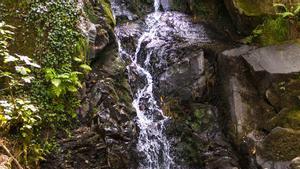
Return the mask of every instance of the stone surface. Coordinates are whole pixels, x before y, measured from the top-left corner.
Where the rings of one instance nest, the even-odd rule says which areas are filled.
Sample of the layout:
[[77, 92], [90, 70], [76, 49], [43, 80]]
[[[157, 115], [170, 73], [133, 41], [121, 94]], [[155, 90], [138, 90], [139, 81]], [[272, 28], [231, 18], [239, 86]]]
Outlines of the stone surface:
[[[220, 168], [228, 169], [239, 168], [238, 158], [223, 134], [220, 126], [218, 122], [218, 113], [216, 107], [208, 105], [197, 103], [193, 103], [192, 105], [184, 105], [190, 109], [184, 111], [183, 107], [176, 110], [179, 117], [172, 123], [171, 123], [168, 131], [171, 136], [175, 138], [172, 143], [177, 153], [175, 159], [179, 165], [184, 164], [188, 164], [190, 168], [205, 168], [209, 169]], [[170, 105], [171, 110], [174, 110], [175, 105]], [[178, 104], [177, 107], [181, 107]]]
[[296, 43], [292, 43], [294, 44], [287, 44], [272, 46], [265, 47], [254, 50], [250, 52], [250, 53], [243, 56], [248, 63], [252, 66], [255, 71], [265, 71], [272, 74], [286, 74], [291, 73], [300, 72], [300, 45]]
[[[85, 77], [85, 81], [80, 92], [81, 105], [78, 111], [80, 124], [71, 132], [71, 137], [62, 137], [58, 138], [60, 148], [58, 152], [50, 155], [41, 165], [41, 168], [48, 169], [89, 169], [108, 168], [115, 169], [134, 168], [137, 162], [131, 159], [137, 135], [137, 128], [134, 122], [134, 118], [136, 114], [132, 106], [132, 97], [130, 88], [128, 83], [125, 63], [118, 55], [117, 43], [111, 28], [107, 23], [103, 24], [99, 23], [93, 23], [87, 20], [87, 25], [83, 25], [83, 31], [86, 30], [87, 35], [90, 39], [91, 54], [93, 52], [95, 57], [92, 61], [92, 72]], [[104, 16], [98, 16], [100, 21], [108, 22], [100, 18]]]
[[[293, 75], [300, 71], [296, 65], [298, 62], [297, 54], [298, 48], [297, 44], [285, 44], [285, 45], [265, 47], [266, 48], [259, 48], [244, 46], [230, 50], [224, 51], [218, 58], [219, 78], [219, 91], [223, 100], [219, 106], [225, 107], [225, 116], [229, 117], [227, 120], [228, 133], [236, 144], [240, 147], [240, 153], [242, 157], [242, 166], [249, 168], [255, 168], [259, 166], [263, 168], [272, 168], [276, 169], [287, 168], [290, 164], [292, 159], [299, 155], [299, 113], [297, 108], [299, 107], [298, 96], [298, 83], [297, 76]], [[247, 159], [243, 159], [246, 155]]]

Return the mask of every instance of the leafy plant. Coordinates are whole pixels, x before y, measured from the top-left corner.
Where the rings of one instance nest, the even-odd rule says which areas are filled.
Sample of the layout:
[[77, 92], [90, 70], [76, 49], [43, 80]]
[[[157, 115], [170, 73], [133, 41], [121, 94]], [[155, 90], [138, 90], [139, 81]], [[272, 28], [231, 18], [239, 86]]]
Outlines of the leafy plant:
[[70, 92], [75, 92], [79, 91], [77, 89], [78, 87], [82, 87], [81, 84], [80, 79], [79, 81], [78, 75], [80, 75], [83, 73], [79, 72], [71, 72], [67, 73], [59, 74], [52, 68], [49, 68], [45, 70], [46, 75], [45, 76], [47, 80], [51, 82], [52, 86], [52, 93], [56, 95], [58, 97], [65, 94], [69, 91]]
[[262, 24], [257, 26], [253, 31], [251, 35], [245, 38], [243, 42], [248, 43], [258, 42], [264, 46], [267, 45], [277, 44], [285, 41], [297, 38], [299, 33], [298, 31], [299, 17], [300, 9], [300, 5], [295, 6], [291, 6], [289, 9], [286, 5], [280, 3], [276, 3], [272, 6], [274, 6], [277, 17], [267, 17]]
[[[17, 42], [12, 40], [14, 35], [13, 31], [15, 27], [0, 22], [0, 90], [0, 136], [12, 140], [20, 161], [23, 166], [36, 168], [40, 160], [55, 147], [56, 143], [52, 141], [57, 131], [67, 130], [74, 121], [74, 117], [77, 115], [75, 110], [78, 108], [80, 102], [77, 97], [78, 90], [81, 86], [81, 81], [84, 73], [91, 71], [91, 67], [88, 64], [85, 58], [88, 48], [88, 44], [87, 40], [76, 27], [78, 23], [80, 14], [74, 1], [70, 0], [55, 0], [51, 1], [37, 0], [32, 1], [28, 1], [22, 7], [22, 15], [18, 15], [25, 25], [31, 25], [34, 29], [29, 31], [34, 32], [34, 41], [36, 44], [30, 57], [17, 54], [9, 54], [12, 48], [9, 44]], [[6, 2], [10, 5], [18, 2], [10, 0]], [[18, 51], [18, 46], [22, 45], [19, 41], [17, 46], [14, 50]]]

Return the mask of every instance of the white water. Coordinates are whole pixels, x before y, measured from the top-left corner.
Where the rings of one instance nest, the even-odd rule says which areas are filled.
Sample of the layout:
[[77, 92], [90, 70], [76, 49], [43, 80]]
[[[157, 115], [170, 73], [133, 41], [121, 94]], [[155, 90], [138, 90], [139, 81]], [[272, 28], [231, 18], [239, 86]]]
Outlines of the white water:
[[[159, 12], [159, 8], [160, 4], [159, 0], [155, 0], [154, 4], [155, 12], [155, 16], [153, 20], [151, 20], [152, 23], [147, 25], [153, 25], [153, 27], [150, 27], [148, 32], [144, 32], [138, 41], [138, 42], [131, 67], [134, 67], [141, 77], [146, 77], [147, 81], [146, 85], [138, 89], [133, 102], [133, 105], [137, 112], [137, 123], [140, 129], [140, 131], [137, 145], [137, 149], [139, 153], [144, 155], [144, 159], [139, 163], [139, 169], [169, 169], [173, 163], [173, 160], [170, 154], [170, 145], [164, 133], [165, 127], [164, 123], [169, 119], [165, 116], [162, 111], [157, 104], [153, 94], [153, 78], [148, 70], [137, 63], [142, 44], [145, 39], [154, 38], [157, 31], [154, 26], [159, 20], [160, 15]], [[148, 53], [143, 65], [149, 65], [149, 60], [151, 53]], [[146, 108], [143, 106], [147, 106]]]
[[[140, 129], [137, 146], [138, 156], [142, 158], [139, 162], [139, 169], [170, 169], [174, 163], [172, 158], [170, 154], [170, 144], [165, 134], [165, 123], [168, 119], [168, 117], [164, 116], [163, 111], [159, 107], [154, 97], [153, 90], [153, 78], [150, 72], [145, 68], [141, 66], [138, 62], [138, 58], [140, 54], [141, 47], [144, 40], [154, 38], [157, 31], [155, 26], [159, 21], [161, 14], [159, 11], [160, 4], [160, 0], [155, 0], [154, 5], [155, 11], [153, 17], [150, 18], [147, 25], [149, 26], [148, 31], [144, 32], [139, 39], [136, 48], [134, 55], [132, 56], [122, 49], [122, 43], [118, 40], [119, 51], [121, 55], [131, 58], [131, 65], [128, 66], [130, 73], [131, 69], [138, 73], [139, 77], [146, 77], [146, 84], [140, 87], [135, 94], [133, 103], [133, 107], [136, 109], [137, 115], [136, 123]], [[149, 59], [152, 52], [148, 52], [146, 59], [144, 62], [145, 66], [149, 65]]]
[[[154, 87], [153, 77], [149, 71], [152, 68], [150, 63], [154, 48], [160, 51], [155, 51], [159, 56], [160, 63], [165, 61], [163, 60], [169, 56], [166, 54], [164, 49], [176, 44], [176, 38], [185, 43], [196, 43], [207, 42], [211, 41], [207, 38], [203, 25], [194, 25], [186, 15], [175, 12], [160, 12], [159, 10], [162, 3], [167, 3], [169, 0], [155, 0], [154, 3], [155, 12], [147, 16], [145, 20], [146, 26], [146, 30], [141, 33], [143, 34], [138, 34], [138, 39], [135, 47], [135, 51], [131, 51], [131, 47], [128, 51], [122, 48], [123, 44], [118, 39], [119, 52], [122, 57], [129, 59], [131, 64], [128, 67], [129, 75], [133, 82], [138, 88], [134, 94], [133, 106], [136, 110], [137, 114], [136, 123], [140, 129], [136, 148], [138, 152], [139, 162], [139, 169], [163, 169], [180, 168], [175, 165], [170, 150], [171, 150], [170, 143], [167, 138], [165, 132], [165, 125], [169, 118], [164, 115], [163, 112], [158, 105], [153, 93]], [[128, 36], [135, 37], [135, 31], [127, 30], [130, 26], [121, 27], [121, 29], [117, 29], [116, 32], [120, 37], [124, 37], [118, 30], [127, 31]], [[146, 59], [141, 61], [142, 58]]]

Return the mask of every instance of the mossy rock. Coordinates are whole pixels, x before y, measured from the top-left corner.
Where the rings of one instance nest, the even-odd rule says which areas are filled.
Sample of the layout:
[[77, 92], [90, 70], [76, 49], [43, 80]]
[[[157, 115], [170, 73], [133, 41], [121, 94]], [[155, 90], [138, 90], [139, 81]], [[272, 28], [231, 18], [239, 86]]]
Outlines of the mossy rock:
[[273, 129], [269, 135], [267, 136], [263, 142], [263, 146], [259, 153], [266, 159], [274, 161], [289, 161], [300, 155], [300, 130], [293, 130], [293, 129], [277, 127], [278, 128]]
[[286, 109], [283, 109], [278, 115], [270, 120], [269, 125], [270, 123], [270, 128], [278, 127], [282, 127], [295, 129], [300, 130], [300, 109], [294, 109], [290, 110]]
[[275, 9], [273, 6], [274, 3], [281, 3], [286, 5], [288, 9], [292, 6], [297, 6], [298, 3], [300, 3], [300, 0], [226, 0], [225, 3], [233, 21], [236, 25], [238, 31], [242, 33], [242, 34], [249, 35], [256, 26], [262, 23], [265, 17], [270, 16], [274, 16], [276, 13]]

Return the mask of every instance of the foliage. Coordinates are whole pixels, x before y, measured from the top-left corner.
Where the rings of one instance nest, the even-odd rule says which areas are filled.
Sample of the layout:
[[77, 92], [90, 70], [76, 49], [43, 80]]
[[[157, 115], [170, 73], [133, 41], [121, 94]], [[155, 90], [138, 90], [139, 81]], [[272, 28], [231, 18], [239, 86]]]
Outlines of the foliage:
[[[22, 143], [14, 147], [16, 151], [22, 154], [19, 160], [28, 168], [31, 166], [36, 166], [43, 156], [54, 148], [56, 144], [52, 141], [56, 131], [63, 130], [67, 130], [73, 122], [76, 115], [75, 111], [79, 105], [79, 101], [77, 98], [78, 90], [81, 86], [81, 80], [84, 74], [92, 70], [86, 61], [87, 47], [88, 43], [85, 37], [77, 30], [76, 26], [78, 23], [80, 14], [73, 0], [56, 0], [50, 1], [40, 0], [28, 1], [22, 5], [22, 21], [26, 21], [26, 24], [35, 29], [30, 32], [36, 32], [36, 36], [31, 36], [37, 44], [31, 57], [24, 56], [16, 54], [9, 54], [11, 47], [8, 42], [13, 39], [13, 27], [0, 22], [0, 53], [1, 77], [0, 82], [1, 86], [0, 107], [0, 134], [13, 140], [17, 143]], [[17, 41], [12, 41], [9, 43], [14, 43]], [[33, 60], [37, 60], [36, 64]], [[9, 5], [12, 5], [9, 0]]]
[[276, 14], [284, 18], [297, 19], [297, 21], [299, 17], [298, 15], [300, 11], [300, 5], [297, 5], [295, 10], [292, 9], [294, 9], [293, 5], [289, 10], [284, 4], [278, 3], [273, 4], [274, 8], [275, 6]]
[[[38, 114], [38, 109], [36, 105], [30, 100], [30, 96], [24, 92], [28, 86], [34, 78], [32, 71], [35, 68], [41, 68], [38, 64], [34, 63], [32, 59], [26, 56], [19, 55], [17, 54], [13, 55], [9, 54], [8, 46], [9, 44], [9, 40], [13, 40], [13, 32], [8, 29], [14, 29], [14, 27], [7, 25], [2, 21], [0, 24], [0, 53], [1, 59], [0, 76], [2, 80], [5, 85], [1, 88], [0, 105], [0, 123], [1, 135], [5, 133], [5, 132], [14, 133], [14, 137], [15, 137], [22, 141], [22, 146], [24, 147], [23, 156], [25, 160], [30, 152], [26, 151], [28, 146], [31, 145], [32, 138], [34, 137], [34, 131], [38, 129], [41, 122], [41, 118]], [[37, 153], [42, 150], [37, 148], [35, 144], [35, 148], [30, 150], [37, 152], [36, 159], [41, 159], [43, 153]]]
[[271, 17], [266, 18], [262, 24], [257, 26], [253, 31], [252, 34], [244, 39], [245, 43], [250, 43], [257, 42], [264, 46], [269, 45], [281, 43], [287, 40], [289, 40], [294, 39], [298, 37], [298, 29], [299, 19], [300, 5], [290, 7], [290, 8], [286, 7], [284, 4], [276, 3], [275, 2], [274, 7], [277, 15], [275, 18]]
[[58, 97], [62, 95], [65, 95], [68, 91], [71, 92], [77, 92], [77, 88], [82, 86], [79, 80], [78, 75], [83, 74], [80, 72], [74, 72], [59, 74], [52, 68], [49, 68], [45, 70], [46, 74], [45, 76], [47, 80], [51, 82], [52, 84], [52, 88], [51, 92]]
[[253, 30], [252, 35], [248, 36], [245, 40], [246, 43], [258, 42], [262, 45], [264, 46], [268, 45], [277, 44], [285, 41], [289, 39], [288, 38], [289, 28], [287, 20], [281, 17], [280, 17], [273, 19], [274, 18], [264, 19], [266, 20], [262, 24], [258, 26]]

